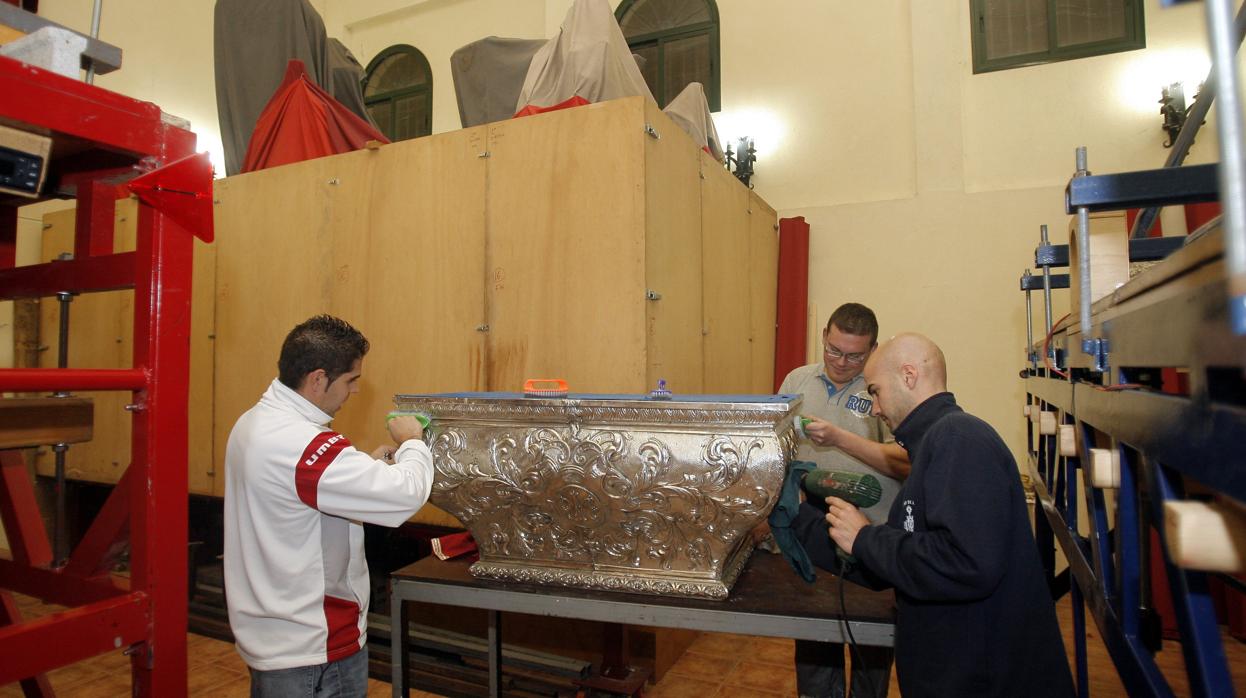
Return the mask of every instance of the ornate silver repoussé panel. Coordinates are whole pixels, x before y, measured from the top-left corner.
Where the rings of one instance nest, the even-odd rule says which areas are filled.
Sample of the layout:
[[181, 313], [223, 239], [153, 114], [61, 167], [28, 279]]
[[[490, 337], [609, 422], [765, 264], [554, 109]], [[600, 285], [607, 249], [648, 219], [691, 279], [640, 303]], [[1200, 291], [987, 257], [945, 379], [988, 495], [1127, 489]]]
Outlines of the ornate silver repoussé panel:
[[753, 548], [748, 533], [765, 518], [777, 499], [794, 442], [792, 422], [799, 396], [702, 396], [655, 400], [640, 396], [571, 395], [565, 398], [531, 398], [509, 392], [445, 395], [397, 395], [394, 401], [401, 412], [424, 412], [434, 419], [428, 438], [437, 472], [430, 501], [458, 518], [472, 532], [481, 555], [470, 571], [474, 576], [520, 582], [668, 595], [725, 598]]

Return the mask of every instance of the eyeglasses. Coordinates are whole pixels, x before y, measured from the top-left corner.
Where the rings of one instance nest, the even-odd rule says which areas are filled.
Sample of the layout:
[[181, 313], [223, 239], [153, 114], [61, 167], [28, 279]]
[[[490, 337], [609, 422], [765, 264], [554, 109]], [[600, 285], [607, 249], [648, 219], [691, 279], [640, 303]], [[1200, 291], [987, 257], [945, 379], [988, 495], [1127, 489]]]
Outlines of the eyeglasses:
[[843, 359], [850, 364], [862, 364], [866, 359], [869, 352], [845, 353], [830, 345], [824, 344], [824, 355], [833, 360]]

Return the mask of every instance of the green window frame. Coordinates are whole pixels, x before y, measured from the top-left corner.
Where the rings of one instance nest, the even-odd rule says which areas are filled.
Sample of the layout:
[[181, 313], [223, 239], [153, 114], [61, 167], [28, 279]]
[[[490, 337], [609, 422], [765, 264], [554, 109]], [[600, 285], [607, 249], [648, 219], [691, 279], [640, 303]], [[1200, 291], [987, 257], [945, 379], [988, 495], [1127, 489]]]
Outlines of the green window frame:
[[1144, 0], [1119, 0], [1124, 10], [1124, 36], [1119, 38], [1059, 46], [1058, 38], [1057, 3], [1062, 0], [1046, 0], [1047, 24], [1047, 50], [1003, 57], [988, 58], [987, 51], [988, 42], [986, 22], [987, 0], [970, 0], [973, 70], [974, 74], [1024, 67], [1146, 48]]
[[[368, 64], [362, 83], [365, 107], [382, 132], [392, 141], [396, 141], [430, 135], [432, 131], [432, 99], [433, 75], [428, 61], [422, 52], [410, 45], [401, 44], [389, 47], [377, 54]], [[416, 61], [417, 71], [421, 72], [422, 80], [380, 92], [369, 94], [369, 83], [376, 75], [377, 70], [396, 56]], [[419, 123], [400, 128], [398, 107], [413, 100], [421, 105], [423, 117]]]
[[[711, 112], [716, 112], [721, 110], [720, 85], [720, 23], [718, 9], [714, 0], [687, 0], [685, 2], [703, 4], [709, 12], [710, 20], [659, 31], [626, 37], [629, 48], [635, 53], [656, 53], [657, 63], [652, 69], [653, 79], [656, 83], [648, 85], [660, 107], [664, 107], [686, 87], [686, 83], [681, 85], [667, 85], [665, 66], [667, 48], [671, 43], [703, 36], [707, 37], [709, 72], [708, 80], [703, 84]], [[624, 0], [616, 10], [615, 15], [621, 27], [630, 11], [649, 0]], [[650, 81], [650, 75], [646, 75], [646, 81]]]

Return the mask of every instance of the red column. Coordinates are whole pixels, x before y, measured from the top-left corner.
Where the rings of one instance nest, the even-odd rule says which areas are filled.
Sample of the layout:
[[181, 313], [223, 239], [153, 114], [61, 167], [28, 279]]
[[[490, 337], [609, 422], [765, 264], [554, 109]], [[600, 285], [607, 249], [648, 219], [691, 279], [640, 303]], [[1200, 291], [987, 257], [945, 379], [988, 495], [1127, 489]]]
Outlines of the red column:
[[150, 596], [150, 642], [132, 655], [135, 696], [183, 696], [187, 690], [187, 556], [188, 514], [187, 427], [192, 239], [155, 208], [139, 203], [136, 260], [134, 366], [146, 369], [149, 377], [146, 389], [134, 394], [132, 454], [130, 485], [132, 589], [146, 590]]
[[17, 208], [13, 206], [0, 206], [0, 269], [9, 269], [15, 267], [16, 247], [17, 215]]
[[75, 229], [74, 259], [84, 259], [88, 257], [113, 254], [114, 240], [116, 197], [116, 187], [98, 180], [85, 180], [78, 183]]
[[779, 226], [780, 241], [778, 290], [777, 295], [774, 388], [777, 392], [783, 380], [791, 370], [805, 363], [807, 328], [809, 240], [809, 226], [802, 217], [780, 219]]

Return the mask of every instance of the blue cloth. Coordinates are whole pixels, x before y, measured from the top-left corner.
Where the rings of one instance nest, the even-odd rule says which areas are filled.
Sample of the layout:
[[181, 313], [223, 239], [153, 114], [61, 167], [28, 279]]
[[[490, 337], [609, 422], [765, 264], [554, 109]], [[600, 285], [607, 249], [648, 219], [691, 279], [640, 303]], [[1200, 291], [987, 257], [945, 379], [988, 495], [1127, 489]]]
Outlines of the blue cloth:
[[251, 669], [251, 698], [363, 698], [368, 692], [368, 650], [365, 646], [346, 658], [333, 662], [285, 669], [262, 671]]
[[777, 503], [767, 519], [775, 541], [782, 553], [798, 574], [808, 583], [813, 583], [816, 577], [813, 564], [793, 527], [800, 511], [801, 499], [801, 480], [806, 473], [816, 468], [817, 464], [806, 461], [792, 461], [789, 465]]

